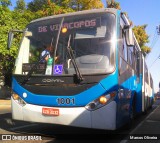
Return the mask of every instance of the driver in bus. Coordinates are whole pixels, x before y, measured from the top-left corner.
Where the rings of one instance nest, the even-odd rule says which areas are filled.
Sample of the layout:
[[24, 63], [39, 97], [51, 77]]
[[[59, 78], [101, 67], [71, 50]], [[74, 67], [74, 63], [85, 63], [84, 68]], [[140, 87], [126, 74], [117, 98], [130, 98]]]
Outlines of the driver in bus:
[[[51, 55], [53, 55], [54, 47], [49, 44], [46, 46], [46, 49], [42, 51], [40, 59], [41, 58], [46, 54], [48, 55], [43, 59], [45, 60], [42, 60], [42, 63], [47, 63], [48, 59], [52, 57]], [[54, 58], [55, 60], [56, 63], [58, 59], [58, 56], [57, 56]]]

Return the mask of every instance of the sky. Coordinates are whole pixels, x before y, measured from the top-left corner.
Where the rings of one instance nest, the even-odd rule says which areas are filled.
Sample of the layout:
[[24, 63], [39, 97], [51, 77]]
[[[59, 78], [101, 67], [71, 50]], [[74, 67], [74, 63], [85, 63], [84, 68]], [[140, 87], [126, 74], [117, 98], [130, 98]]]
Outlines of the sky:
[[[145, 44], [148, 46], [152, 48], [151, 52], [146, 58], [146, 62], [153, 78], [155, 92], [157, 92], [159, 89], [160, 75], [160, 59], [158, 58], [160, 54], [160, 35], [157, 34], [156, 28], [159, 24], [160, 26], [160, 7], [159, 9], [160, 4], [160, 0], [114, 0], [120, 3], [121, 9], [123, 12], [127, 12], [130, 19], [133, 23], [134, 26], [147, 24], [147, 26], [146, 31], [149, 36], [149, 43]], [[16, 0], [11, 0], [12, 4], [13, 5], [11, 9], [14, 7], [15, 7]], [[105, 7], [106, 5], [106, 0], [102, 0], [102, 1], [104, 4]], [[25, 0], [26, 3], [30, 2], [32, 0]]]

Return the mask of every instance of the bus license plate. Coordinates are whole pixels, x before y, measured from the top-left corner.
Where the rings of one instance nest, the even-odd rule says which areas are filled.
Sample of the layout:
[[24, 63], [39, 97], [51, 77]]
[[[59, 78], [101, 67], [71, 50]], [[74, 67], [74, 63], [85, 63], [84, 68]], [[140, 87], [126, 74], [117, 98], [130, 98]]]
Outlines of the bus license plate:
[[59, 109], [51, 108], [42, 108], [42, 113], [43, 115], [54, 116], [59, 116]]

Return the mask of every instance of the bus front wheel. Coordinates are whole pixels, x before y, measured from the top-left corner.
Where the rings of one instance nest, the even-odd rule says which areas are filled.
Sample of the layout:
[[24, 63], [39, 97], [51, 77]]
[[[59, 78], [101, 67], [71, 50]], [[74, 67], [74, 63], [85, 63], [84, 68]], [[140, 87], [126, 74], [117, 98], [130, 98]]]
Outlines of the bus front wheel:
[[130, 114], [130, 118], [132, 121], [135, 117], [136, 115], [136, 95], [134, 95], [133, 100], [131, 106]]

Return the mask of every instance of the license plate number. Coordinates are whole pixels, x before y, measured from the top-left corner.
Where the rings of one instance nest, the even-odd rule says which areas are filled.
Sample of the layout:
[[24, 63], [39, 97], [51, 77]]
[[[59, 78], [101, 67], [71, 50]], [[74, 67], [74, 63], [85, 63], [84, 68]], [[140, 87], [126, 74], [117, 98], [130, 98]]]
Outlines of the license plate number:
[[59, 116], [59, 109], [51, 108], [42, 108], [42, 114], [44, 115], [55, 116]]

